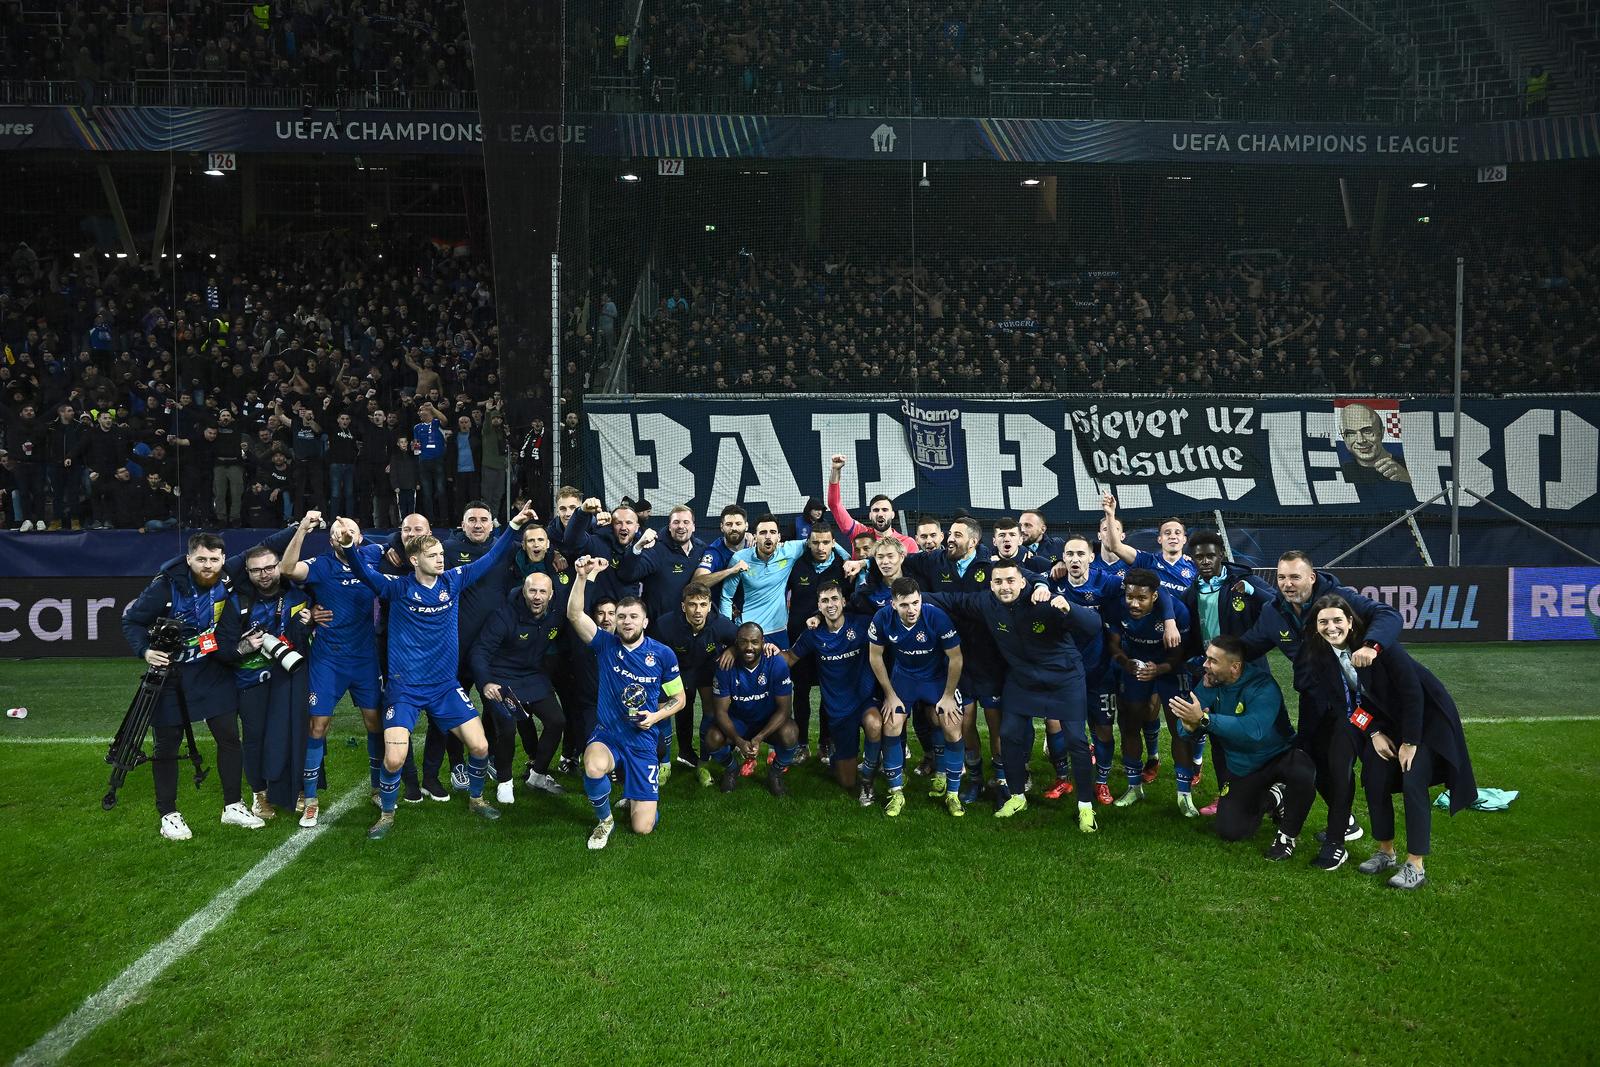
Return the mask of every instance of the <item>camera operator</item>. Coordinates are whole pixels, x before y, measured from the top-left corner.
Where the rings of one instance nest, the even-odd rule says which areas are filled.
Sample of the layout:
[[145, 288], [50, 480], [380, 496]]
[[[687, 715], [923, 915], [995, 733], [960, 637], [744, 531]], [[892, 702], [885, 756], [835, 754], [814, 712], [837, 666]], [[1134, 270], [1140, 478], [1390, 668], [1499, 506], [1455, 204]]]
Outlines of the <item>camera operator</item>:
[[[299, 669], [309, 644], [310, 617], [308, 596], [281, 578], [278, 553], [262, 544], [245, 553], [247, 579], [231, 592], [216, 628], [217, 658], [233, 667], [241, 723], [244, 776], [253, 793], [252, 814], [263, 821], [276, 817], [276, 805], [293, 805], [300, 789], [307, 745], [307, 675]], [[308, 825], [315, 825], [317, 775], [321, 768], [320, 751], [317, 762], [304, 770]]]
[[[231, 590], [243, 580], [244, 556], [224, 557], [225, 544], [217, 534], [197, 533], [188, 538], [187, 555], [169, 560], [143, 592], [122, 614], [122, 628], [129, 645], [151, 668], [167, 672], [152, 722], [155, 739], [153, 772], [156, 806], [161, 817], [160, 834], [170, 840], [188, 840], [193, 834], [177, 809], [178, 752], [185, 721], [204, 720], [217, 743], [217, 765], [223, 793], [222, 824], [254, 829], [265, 824], [241, 803], [242, 756], [237, 726], [238, 696], [226, 664], [212, 654], [219, 648], [214, 631]], [[150, 627], [163, 618], [174, 618], [186, 628], [185, 645], [175, 656], [151, 647]], [[263, 543], [277, 554], [294, 534], [291, 529], [274, 534]]]

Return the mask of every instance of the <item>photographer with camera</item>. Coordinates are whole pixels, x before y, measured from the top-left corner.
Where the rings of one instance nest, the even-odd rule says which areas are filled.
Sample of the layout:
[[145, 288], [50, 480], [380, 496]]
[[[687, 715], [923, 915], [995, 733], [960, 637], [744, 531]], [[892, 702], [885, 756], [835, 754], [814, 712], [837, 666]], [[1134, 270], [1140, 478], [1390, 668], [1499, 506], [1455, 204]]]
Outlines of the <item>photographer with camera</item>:
[[253, 793], [252, 814], [263, 821], [276, 817], [276, 805], [294, 805], [302, 783], [301, 767], [304, 763], [305, 826], [316, 825], [318, 775], [321, 768], [321, 742], [307, 743], [307, 675], [300, 671], [310, 639], [310, 602], [306, 593], [289, 585], [281, 576], [278, 553], [260, 544], [244, 555], [247, 579], [230, 594], [216, 628], [217, 657], [233, 668], [243, 735], [243, 773]]
[[[158, 674], [159, 691], [150, 720], [155, 736], [153, 781], [162, 837], [172, 840], [188, 840], [193, 836], [177, 807], [177, 765], [180, 741], [188, 723], [204, 720], [217, 743], [217, 763], [223, 794], [222, 824], [257, 829], [265, 824], [241, 803], [242, 754], [237, 724], [238, 694], [226, 664], [212, 654], [218, 650], [215, 628], [233, 588], [243, 580], [244, 555], [225, 557], [225, 544], [217, 534], [197, 533], [189, 538], [186, 555], [167, 562], [140, 596], [123, 611], [122, 628], [130, 647]], [[294, 531], [285, 529], [263, 542], [275, 554], [287, 544]]]

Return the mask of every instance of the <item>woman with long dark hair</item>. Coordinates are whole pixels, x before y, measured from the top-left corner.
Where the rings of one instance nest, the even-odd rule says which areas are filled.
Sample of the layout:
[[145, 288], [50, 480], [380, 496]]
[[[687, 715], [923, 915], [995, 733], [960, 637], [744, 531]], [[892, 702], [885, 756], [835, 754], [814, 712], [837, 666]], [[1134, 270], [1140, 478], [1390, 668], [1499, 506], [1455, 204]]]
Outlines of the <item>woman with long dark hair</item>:
[[[1367, 799], [1377, 851], [1357, 869], [1373, 875], [1397, 868], [1387, 884], [1400, 889], [1416, 889], [1425, 882], [1425, 857], [1431, 852], [1431, 785], [1449, 785], [1452, 814], [1474, 803], [1477, 791], [1460, 718], [1451, 696], [1439, 680], [1395, 642], [1368, 666], [1353, 667], [1350, 652], [1362, 647], [1365, 635], [1362, 622], [1344, 597], [1327, 594], [1311, 605], [1316, 632], [1307, 639], [1318, 684], [1342, 694], [1350, 725], [1363, 733], [1361, 782]], [[1403, 794], [1408, 853], [1403, 864], [1397, 863], [1393, 794]]]

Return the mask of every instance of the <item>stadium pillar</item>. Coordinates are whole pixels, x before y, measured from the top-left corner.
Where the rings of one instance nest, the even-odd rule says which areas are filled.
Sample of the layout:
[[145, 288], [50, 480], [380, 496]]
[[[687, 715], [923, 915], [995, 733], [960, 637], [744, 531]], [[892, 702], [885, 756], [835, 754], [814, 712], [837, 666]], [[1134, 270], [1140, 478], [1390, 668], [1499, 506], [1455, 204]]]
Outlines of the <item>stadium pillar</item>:
[[158, 208], [158, 213], [152, 240], [149, 262], [152, 266], [156, 264], [164, 248], [171, 219], [175, 180], [175, 166], [169, 163], [165, 169], [162, 192]]
[[1380, 181], [1375, 196], [1373, 215], [1370, 230], [1369, 248], [1372, 253], [1376, 254], [1380, 250], [1386, 218], [1389, 190], [1389, 181]]
[[100, 163], [97, 168], [108, 206], [116, 225], [125, 251], [130, 258], [137, 260], [138, 251], [122, 205], [115, 181], [108, 164]]
[[253, 157], [245, 156], [238, 160], [239, 166], [241, 217], [241, 232], [246, 235], [252, 234], [256, 228], [258, 219], [258, 199], [257, 166]]
[[1449, 566], [1460, 566], [1460, 543], [1459, 520], [1460, 496], [1460, 443], [1462, 408], [1462, 373], [1464, 286], [1464, 258], [1457, 256], [1456, 262], [1455, 343], [1454, 347], [1453, 414], [1451, 460], [1451, 528], [1449, 548]]

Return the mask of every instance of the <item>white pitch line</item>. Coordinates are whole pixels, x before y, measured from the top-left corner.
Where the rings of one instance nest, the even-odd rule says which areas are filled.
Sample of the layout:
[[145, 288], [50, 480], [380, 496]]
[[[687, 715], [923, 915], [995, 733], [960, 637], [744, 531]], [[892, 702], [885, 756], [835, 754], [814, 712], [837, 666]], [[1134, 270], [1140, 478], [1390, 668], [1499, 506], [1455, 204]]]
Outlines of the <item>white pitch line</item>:
[[125, 1009], [166, 969], [194, 949], [205, 936], [227, 919], [241, 902], [292, 861], [344, 813], [367, 798], [370, 789], [365, 781], [334, 801], [313, 829], [297, 831], [278, 845], [230, 887], [215, 896], [208, 904], [188, 918], [175, 932], [153, 947], [101, 990], [87, 998], [81, 1006], [16, 1058], [16, 1067], [57, 1064], [81, 1041]]
[[0, 744], [64, 745], [69, 744], [82, 744], [109, 745], [113, 739], [108, 737], [20, 737], [8, 738], [0, 737]]
[[1576, 715], [1490, 717], [1464, 717], [1462, 721], [1464, 725], [1492, 725], [1520, 723], [1564, 723], [1600, 721], [1600, 714], [1580, 714]]

